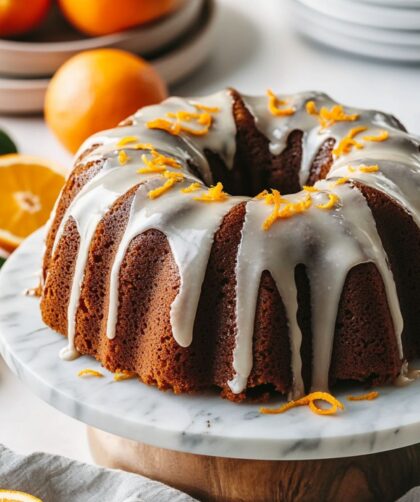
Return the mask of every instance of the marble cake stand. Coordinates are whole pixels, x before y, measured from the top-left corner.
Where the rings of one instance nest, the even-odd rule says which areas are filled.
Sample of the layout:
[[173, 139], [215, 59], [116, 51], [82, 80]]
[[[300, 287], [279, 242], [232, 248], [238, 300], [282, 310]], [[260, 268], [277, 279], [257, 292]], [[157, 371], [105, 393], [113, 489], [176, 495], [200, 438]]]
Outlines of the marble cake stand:
[[[23, 295], [25, 290], [36, 285], [42, 250], [42, 231], [38, 231], [25, 241], [4, 266], [0, 275], [0, 350], [9, 367], [36, 393], [48, 403], [89, 426], [89, 440], [94, 458], [101, 464], [141, 473], [185, 490], [201, 500], [251, 501], [300, 500], [393, 500], [413, 486], [420, 483], [420, 438], [420, 380], [404, 388], [383, 388], [377, 400], [369, 402], [346, 402], [345, 412], [333, 417], [314, 416], [307, 407], [292, 410], [283, 415], [260, 415], [257, 404], [233, 404], [214, 395], [187, 396], [161, 392], [132, 380], [117, 382], [92, 359], [84, 356], [72, 362], [64, 362], [57, 356], [66, 341], [44, 325], [40, 317], [37, 298]], [[104, 378], [77, 378], [78, 371], [87, 367], [100, 370], [105, 374]]]

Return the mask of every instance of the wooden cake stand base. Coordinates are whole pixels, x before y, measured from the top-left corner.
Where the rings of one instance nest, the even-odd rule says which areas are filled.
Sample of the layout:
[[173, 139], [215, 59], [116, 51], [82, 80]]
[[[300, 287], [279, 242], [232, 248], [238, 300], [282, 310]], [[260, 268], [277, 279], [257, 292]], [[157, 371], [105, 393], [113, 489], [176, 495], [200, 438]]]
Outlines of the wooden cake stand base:
[[330, 501], [350, 502], [385, 501], [394, 501], [415, 486], [420, 485], [420, 444], [380, 453], [352, 457], [320, 460], [286, 461], [247, 460], [200, 455], [163, 449], [126, 439], [88, 426], [88, 440], [94, 460], [100, 465], [137, 473], [162, 482], [179, 489], [204, 502], [211, 501], [225, 502]]

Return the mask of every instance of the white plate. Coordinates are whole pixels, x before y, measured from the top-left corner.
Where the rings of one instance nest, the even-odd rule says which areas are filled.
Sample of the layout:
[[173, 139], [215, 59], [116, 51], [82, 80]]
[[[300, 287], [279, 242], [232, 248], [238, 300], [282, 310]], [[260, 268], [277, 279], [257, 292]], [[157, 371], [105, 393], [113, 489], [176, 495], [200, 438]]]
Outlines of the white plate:
[[390, 45], [394, 44], [406, 46], [420, 47], [420, 31], [396, 30], [360, 25], [337, 19], [328, 18], [324, 15], [297, 2], [293, 2], [294, 15], [303, 20], [305, 29], [308, 24], [316, 23], [327, 31], [344, 34], [352, 38], [358, 38], [364, 40], [368, 43], [370, 42], [386, 44]]
[[322, 26], [315, 23], [307, 24], [303, 27], [299, 21], [299, 16], [296, 16], [295, 23], [296, 29], [304, 35], [324, 44], [328, 45], [336, 49], [340, 49], [344, 51], [368, 57], [395, 61], [414, 62], [420, 61], [420, 46], [407, 46], [369, 42], [337, 32], [327, 30]]
[[[175, 41], [196, 23], [201, 13], [203, 0], [178, 0], [179, 6], [173, 13], [156, 22], [132, 30], [99, 37], [85, 38], [79, 33], [69, 28], [60, 17], [53, 19], [38, 36], [39, 42], [0, 40], [0, 74], [12, 76], [46, 77], [51, 76], [69, 57], [81, 51], [105, 47], [111, 47], [123, 49], [143, 55], [148, 55], [164, 48]], [[52, 39], [65, 38], [65, 41], [51, 41], [45, 40], [46, 34]]]
[[370, 4], [353, 2], [355, 0], [294, 0], [325, 15], [326, 16], [362, 25], [373, 26], [384, 28], [417, 30], [420, 29], [420, 10], [416, 9], [402, 8], [398, 9]]
[[[173, 85], [188, 76], [195, 70], [207, 59], [214, 45], [216, 22], [216, 0], [205, 0], [199, 22], [195, 24], [193, 29], [182, 41], [162, 55], [150, 61], [167, 83]], [[22, 114], [42, 112], [46, 90], [50, 79], [18, 79], [0, 78], [0, 113]]]
[[420, 8], [420, 0], [355, 0], [361, 3], [365, 3], [378, 5], [391, 7], [396, 8]]

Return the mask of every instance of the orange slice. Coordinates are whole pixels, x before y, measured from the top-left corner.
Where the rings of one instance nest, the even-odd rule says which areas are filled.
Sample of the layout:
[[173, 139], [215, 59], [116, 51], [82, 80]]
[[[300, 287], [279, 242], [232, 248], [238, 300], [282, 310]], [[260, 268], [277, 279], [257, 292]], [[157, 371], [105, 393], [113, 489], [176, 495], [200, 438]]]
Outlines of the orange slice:
[[0, 489], [0, 502], [42, 502], [42, 500], [34, 496], [24, 492], [20, 491], [8, 490], [4, 489]]
[[6, 251], [11, 252], [31, 233], [46, 223], [59, 193], [65, 181], [65, 171], [49, 161], [42, 158], [19, 154], [12, 154], [0, 156], [0, 247]]

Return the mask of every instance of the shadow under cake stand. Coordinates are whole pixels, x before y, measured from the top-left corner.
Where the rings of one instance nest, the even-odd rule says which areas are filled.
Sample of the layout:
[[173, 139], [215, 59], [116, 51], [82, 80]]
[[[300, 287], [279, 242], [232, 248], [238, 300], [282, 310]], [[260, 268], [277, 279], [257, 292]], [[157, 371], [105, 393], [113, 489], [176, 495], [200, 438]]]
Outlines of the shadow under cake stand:
[[[383, 388], [377, 400], [368, 402], [346, 402], [344, 411], [337, 416], [327, 417], [313, 415], [307, 407], [293, 409], [282, 415], [260, 415], [257, 404], [233, 404], [213, 394], [193, 396], [163, 392], [133, 380], [115, 382], [111, 375], [92, 359], [85, 356], [71, 362], [63, 362], [57, 355], [67, 341], [44, 325], [39, 315], [39, 299], [22, 294], [26, 289], [35, 286], [41, 261], [43, 232], [38, 231], [25, 241], [6, 263], [0, 274], [0, 350], [9, 367], [40, 397], [61, 411], [87, 424], [90, 447], [95, 461], [102, 465], [139, 473], [181, 489], [201, 500], [233, 501], [322, 500], [394, 500], [420, 482], [420, 422], [420, 380], [402, 388]], [[77, 372], [85, 368], [101, 370], [105, 378], [77, 378]]]

